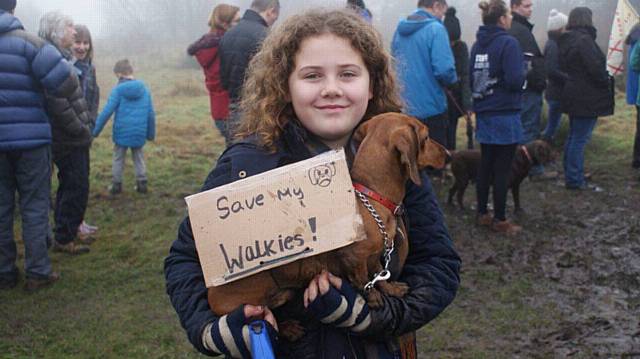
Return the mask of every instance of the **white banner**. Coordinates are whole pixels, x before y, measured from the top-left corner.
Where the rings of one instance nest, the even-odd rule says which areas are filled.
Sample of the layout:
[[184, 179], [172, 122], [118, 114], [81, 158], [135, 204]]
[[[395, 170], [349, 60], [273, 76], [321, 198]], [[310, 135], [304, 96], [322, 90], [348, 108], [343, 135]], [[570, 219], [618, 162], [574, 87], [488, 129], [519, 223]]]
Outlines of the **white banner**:
[[610, 36], [608, 49], [607, 62], [607, 67], [610, 74], [614, 76], [624, 74], [624, 42], [627, 35], [631, 30], [639, 21], [639, 16], [634, 7], [630, 4], [628, 0], [618, 0], [618, 2]]

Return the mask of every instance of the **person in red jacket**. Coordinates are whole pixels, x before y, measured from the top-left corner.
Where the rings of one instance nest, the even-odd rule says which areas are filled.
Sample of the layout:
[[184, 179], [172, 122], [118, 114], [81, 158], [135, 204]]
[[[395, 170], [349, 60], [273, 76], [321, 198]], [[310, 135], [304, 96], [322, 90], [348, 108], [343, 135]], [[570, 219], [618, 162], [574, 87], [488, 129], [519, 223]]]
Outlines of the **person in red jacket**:
[[209, 92], [210, 99], [211, 115], [216, 126], [224, 137], [227, 144], [230, 140], [229, 132], [227, 128], [227, 122], [229, 102], [229, 96], [227, 91], [223, 89], [220, 79], [220, 58], [218, 55], [218, 47], [221, 39], [225, 32], [239, 22], [240, 18], [239, 8], [235, 6], [226, 4], [219, 4], [213, 10], [209, 20], [210, 32], [204, 35], [188, 48], [188, 54], [195, 57], [204, 70], [206, 86]]

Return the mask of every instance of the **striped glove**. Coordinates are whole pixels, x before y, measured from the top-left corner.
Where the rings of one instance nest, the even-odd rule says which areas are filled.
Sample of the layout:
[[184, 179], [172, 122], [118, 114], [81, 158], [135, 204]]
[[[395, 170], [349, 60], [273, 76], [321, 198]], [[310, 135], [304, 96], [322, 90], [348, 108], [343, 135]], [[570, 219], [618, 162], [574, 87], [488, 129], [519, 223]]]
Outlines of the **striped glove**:
[[355, 333], [359, 333], [368, 328], [371, 322], [371, 317], [368, 305], [365, 299], [346, 281], [342, 280], [341, 288], [337, 288], [331, 285], [329, 291], [322, 295], [317, 296], [309, 305], [308, 308], [322, 323], [348, 329]]
[[[244, 305], [239, 307], [232, 312], [219, 318], [217, 321], [212, 322], [205, 326], [202, 335], [202, 340], [205, 348], [213, 352], [218, 355], [223, 354], [235, 358], [250, 359], [252, 358], [250, 349], [251, 347], [248, 324], [253, 320], [244, 316]], [[277, 340], [277, 331], [267, 322], [267, 331], [273, 343]]]

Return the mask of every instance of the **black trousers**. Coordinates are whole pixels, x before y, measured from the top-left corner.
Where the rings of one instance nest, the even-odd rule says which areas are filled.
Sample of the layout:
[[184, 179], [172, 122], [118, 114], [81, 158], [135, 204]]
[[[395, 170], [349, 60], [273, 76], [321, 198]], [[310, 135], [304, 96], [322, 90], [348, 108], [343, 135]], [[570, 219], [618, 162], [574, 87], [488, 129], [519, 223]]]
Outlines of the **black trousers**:
[[502, 145], [488, 144], [481, 144], [481, 162], [477, 182], [477, 192], [478, 212], [481, 214], [486, 214], [490, 187], [493, 187], [494, 219], [500, 221], [506, 220], [506, 206], [508, 178], [512, 162], [514, 157], [517, 144]]
[[55, 158], [54, 162], [58, 170], [57, 175], [59, 184], [56, 195], [54, 211], [55, 225], [54, 233], [56, 241], [61, 244], [66, 244], [74, 240], [79, 226], [83, 220], [88, 201], [89, 189], [89, 170], [90, 166], [89, 147], [78, 147], [65, 156], [59, 158]]

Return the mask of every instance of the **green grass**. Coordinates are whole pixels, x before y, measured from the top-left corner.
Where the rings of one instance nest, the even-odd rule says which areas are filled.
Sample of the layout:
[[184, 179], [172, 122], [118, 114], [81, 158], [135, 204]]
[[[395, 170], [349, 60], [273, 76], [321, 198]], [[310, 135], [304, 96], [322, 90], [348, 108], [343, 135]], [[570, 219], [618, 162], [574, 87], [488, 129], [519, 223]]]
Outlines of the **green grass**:
[[[177, 358], [198, 356], [190, 346], [164, 291], [163, 261], [176, 234], [178, 225], [186, 213], [184, 196], [197, 192], [223, 148], [224, 143], [213, 126], [209, 113], [208, 96], [197, 88], [203, 81], [199, 69], [167, 68], [142, 70], [136, 74], [151, 87], [157, 112], [157, 140], [145, 147], [150, 193], [142, 196], [133, 190], [134, 180], [131, 158], [126, 159], [124, 193], [114, 199], [109, 196], [107, 188], [111, 180], [111, 124], [107, 126], [92, 148], [91, 191], [86, 220], [100, 227], [99, 238], [88, 255], [76, 257], [51, 253], [54, 269], [62, 273], [62, 279], [53, 286], [28, 295], [20, 288], [0, 292], [0, 353], [3, 358], [122, 358]], [[456, 300], [442, 315], [419, 332], [419, 345], [422, 356], [476, 358], [512, 357], [508, 343], [546, 326], [555, 319], [556, 311], [553, 307], [540, 308], [527, 299], [545, 293], [546, 287], [534, 273], [520, 273], [506, 279], [498, 266], [471, 265], [463, 267], [461, 288]], [[597, 171], [628, 166], [635, 115], [630, 109], [620, 105], [616, 116], [599, 122], [587, 155], [588, 165]], [[116, 79], [107, 71], [111, 65], [105, 62], [98, 66], [103, 104]], [[15, 222], [20, 254], [19, 267], [24, 266], [19, 221]], [[496, 244], [499, 251], [510, 252], [517, 243]], [[453, 236], [466, 236], [465, 228], [452, 227]], [[566, 135], [566, 120], [562, 120], [561, 137]], [[460, 252], [468, 255], [472, 248], [459, 247]], [[460, 144], [466, 141], [461, 130]]]

